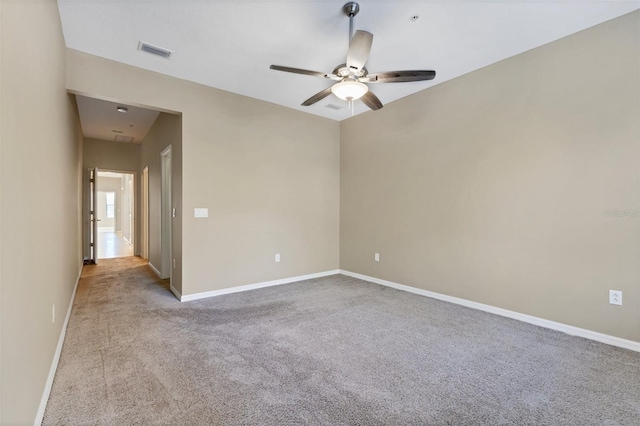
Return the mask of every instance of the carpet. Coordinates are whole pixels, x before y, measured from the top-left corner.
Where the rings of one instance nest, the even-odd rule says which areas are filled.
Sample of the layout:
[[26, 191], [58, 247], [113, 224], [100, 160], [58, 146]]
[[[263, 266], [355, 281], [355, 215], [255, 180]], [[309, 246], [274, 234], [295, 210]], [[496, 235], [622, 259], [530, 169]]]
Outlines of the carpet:
[[640, 354], [510, 319], [338, 275], [184, 303], [178, 301], [140, 258], [102, 260], [99, 265], [85, 267], [79, 286], [43, 424], [48, 425], [419, 425], [640, 425]]

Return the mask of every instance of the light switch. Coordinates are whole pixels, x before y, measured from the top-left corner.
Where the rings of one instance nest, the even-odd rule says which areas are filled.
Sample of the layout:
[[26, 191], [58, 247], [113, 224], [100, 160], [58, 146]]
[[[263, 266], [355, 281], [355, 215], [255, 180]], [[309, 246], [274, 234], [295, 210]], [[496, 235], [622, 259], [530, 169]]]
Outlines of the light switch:
[[194, 211], [194, 217], [197, 218], [204, 218], [208, 217], [208, 208], [195, 208]]

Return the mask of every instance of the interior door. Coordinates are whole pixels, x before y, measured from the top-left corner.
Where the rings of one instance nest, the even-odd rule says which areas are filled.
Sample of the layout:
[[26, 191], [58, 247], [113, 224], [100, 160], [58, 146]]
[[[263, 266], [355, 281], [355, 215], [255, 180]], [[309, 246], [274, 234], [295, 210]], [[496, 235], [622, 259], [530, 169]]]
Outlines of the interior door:
[[98, 168], [91, 168], [89, 171], [88, 198], [89, 202], [89, 218], [88, 222], [89, 248], [89, 259], [84, 263], [93, 264], [97, 264], [98, 254], [98, 217], [97, 206]]
[[[128, 184], [129, 200], [129, 235], [128, 239], [131, 246], [135, 250], [134, 243], [134, 236], [135, 234], [134, 229], [135, 219], [134, 215], [135, 209], [135, 205], [134, 198], [135, 200], [134, 187], [134, 176], [133, 174], [129, 176]], [[133, 255], [133, 249], [132, 253]]]
[[142, 182], [142, 215], [141, 230], [142, 238], [141, 257], [144, 259], [148, 259], [148, 226], [149, 221], [148, 214], [148, 207], [149, 203], [148, 194], [148, 165], [143, 169]]
[[171, 228], [172, 214], [171, 189], [172, 178], [171, 162], [172, 155], [171, 150], [171, 145], [161, 153], [161, 247], [162, 263], [161, 270], [162, 278], [171, 278], [172, 271], [171, 236], [172, 232]]

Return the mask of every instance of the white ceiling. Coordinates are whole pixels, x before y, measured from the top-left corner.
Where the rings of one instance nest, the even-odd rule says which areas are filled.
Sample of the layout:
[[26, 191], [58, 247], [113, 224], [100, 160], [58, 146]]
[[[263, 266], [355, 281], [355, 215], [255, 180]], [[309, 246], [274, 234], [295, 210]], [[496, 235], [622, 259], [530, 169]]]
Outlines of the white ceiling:
[[[317, 92], [330, 86], [330, 80], [269, 70], [271, 64], [329, 72], [338, 64], [344, 63], [348, 44], [348, 18], [341, 12], [345, 1], [266, 0], [236, 1], [155, 0], [137, 1], [58, 0], [65, 39], [68, 47], [124, 63], [341, 121], [350, 116], [346, 103], [332, 95], [310, 107], [300, 107], [301, 102]], [[371, 85], [372, 91], [386, 104], [408, 95], [640, 8], [640, 0], [582, 1], [578, 0], [388, 1], [362, 0], [354, 28], [374, 33], [373, 45], [367, 67], [370, 73], [395, 70], [434, 69], [438, 73], [434, 81]], [[175, 52], [169, 60], [136, 50], [140, 40]], [[355, 114], [369, 110], [360, 102], [356, 102]], [[328, 104], [343, 106], [339, 111], [327, 108]], [[415, 22], [410, 19], [414, 14], [420, 17]]]
[[[90, 138], [113, 141], [119, 136], [132, 137], [132, 143], [141, 143], [158, 116], [159, 112], [147, 109], [76, 95], [81, 125], [83, 134], [86, 138]], [[118, 106], [123, 106], [128, 109], [127, 113], [122, 113], [117, 111]]]

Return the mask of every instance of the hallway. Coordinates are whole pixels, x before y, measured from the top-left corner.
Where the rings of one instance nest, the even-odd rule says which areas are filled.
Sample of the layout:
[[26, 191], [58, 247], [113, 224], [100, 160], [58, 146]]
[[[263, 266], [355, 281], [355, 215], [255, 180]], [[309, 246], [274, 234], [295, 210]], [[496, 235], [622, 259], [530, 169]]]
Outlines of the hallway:
[[133, 246], [122, 237], [122, 233], [108, 230], [99, 230], [98, 235], [98, 259], [106, 259], [124, 257], [133, 256]]
[[170, 424], [160, 417], [151, 417], [157, 408], [152, 404], [164, 393], [161, 384], [153, 381], [140, 381], [140, 377], [147, 378], [147, 368], [171, 369], [156, 362], [153, 356], [167, 350], [152, 346], [155, 350], [149, 351], [147, 339], [150, 337], [158, 343], [164, 342], [168, 328], [155, 316], [151, 316], [157, 324], [148, 322], [147, 313], [151, 311], [168, 312], [182, 305], [169, 290], [169, 280], [160, 280], [149, 267], [147, 261], [136, 256], [122, 258], [105, 259], [96, 265], [84, 265], [79, 282], [61, 356], [55, 377], [43, 424], [145, 424], [147, 419], [154, 418], [157, 424]]

